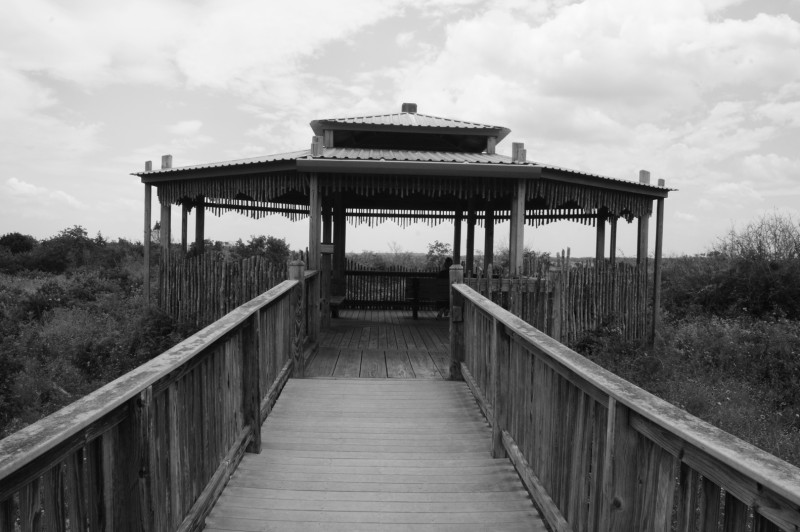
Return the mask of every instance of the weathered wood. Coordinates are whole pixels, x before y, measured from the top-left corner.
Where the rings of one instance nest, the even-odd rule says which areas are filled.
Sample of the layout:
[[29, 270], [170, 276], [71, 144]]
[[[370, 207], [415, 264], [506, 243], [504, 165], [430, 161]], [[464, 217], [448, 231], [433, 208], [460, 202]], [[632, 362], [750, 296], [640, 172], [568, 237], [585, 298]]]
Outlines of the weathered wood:
[[470, 277], [474, 275], [474, 254], [476, 214], [475, 207], [475, 203], [474, 199], [470, 199], [468, 207], [467, 218], [466, 253], [466, 265], [465, 270], [468, 276]]
[[661, 297], [662, 251], [663, 246], [664, 202], [664, 198], [659, 198], [657, 202], [656, 235], [654, 265], [653, 298], [651, 325], [648, 338], [650, 345], [654, 345], [655, 340], [659, 324], [660, 315]]
[[453, 261], [455, 265], [459, 265], [461, 261], [461, 235], [463, 215], [463, 210], [460, 208], [456, 210], [454, 222], [453, 251]]
[[188, 214], [190, 205], [187, 201], [181, 203], [181, 252], [184, 258], [188, 250]]
[[492, 397], [491, 402], [493, 410], [492, 427], [492, 457], [497, 458], [504, 458], [506, 454], [502, 439], [502, 431], [506, 429], [508, 422], [508, 409], [506, 403], [508, 399], [506, 395], [509, 384], [509, 352], [507, 340], [504, 336], [503, 331], [496, 320], [492, 320], [488, 333], [489, 349], [488, 354], [491, 366], [491, 388]]
[[[451, 355], [450, 374], [452, 380], [461, 380], [460, 368], [464, 358], [464, 332], [463, 321], [457, 321], [463, 305], [463, 299], [460, 292], [451, 288], [450, 305], [451, 322], [450, 327], [450, 343]], [[459, 265], [453, 265], [450, 269], [450, 281], [451, 285], [463, 282], [463, 267]]]
[[262, 395], [259, 376], [261, 361], [259, 343], [258, 319], [243, 326], [241, 337], [241, 344], [243, 364], [242, 373], [243, 418], [244, 426], [250, 428], [251, 434], [246, 452], [261, 453], [261, 420], [260, 407]]
[[308, 244], [309, 255], [307, 258], [307, 268], [310, 270], [320, 270], [320, 264], [321, 225], [321, 211], [322, 207], [319, 186], [319, 177], [315, 172], [309, 175], [309, 209], [310, 214], [309, 223], [309, 246]]
[[9, 497], [9, 498], [0, 502], [0, 531], [5, 532], [14, 532], [15, 528], [16, 514], [15, 504], [13, 498]]
[[43, 530], [57, 532], [62, 532], [66, 531], [66, 523], [64, 510], [65, 506], [64, 488], [63, 481], [63, 465], [59, 464], [44, 475], [43, 480], [43, 505], [44, 509], [43, 524]]
[[201, 254], [204, 252], [205, 234], [205, 195], [198, 195], [195, 200], [194, 204], [195, 208], [195, 248], [197, 253]]
[[485, 210], [484, 229], [485, 230], [484, 237], [484, 269], [488, 271], [490, 269], [490, 265], [494, 263], [494, 209], [490, 206]]
[[133, 459], [137, 475], [138, 508], [131, 509], [133, 513], [137, 513], [142, 526], [145, 530], [162, 530], [167, 523], [156, 524], [154, 512], [154, 485], [158, 480], [156, 476], [157, 459], [156, 450], [155, 416], [153, 398], [153, 386], [148, 386], [132, 400], [131, 409], [132, 410], [135, 441], [133, 447], [135, 455]]
[[511, 212], [509, 244], [509, 268], [511, 276], [518, 276], [521, 274], [523, 262], [524, 238], [524, 219], [525, 215], [526, 181], [521, 179], [517, 183], [513, 190], [513, 195], [510, 208]]
[[146, 306], [150, 304], [150, 255], [152, 224], [152, 185], [145, 183], [144, 198], [144, 223], [143, 246], [143, 299]]

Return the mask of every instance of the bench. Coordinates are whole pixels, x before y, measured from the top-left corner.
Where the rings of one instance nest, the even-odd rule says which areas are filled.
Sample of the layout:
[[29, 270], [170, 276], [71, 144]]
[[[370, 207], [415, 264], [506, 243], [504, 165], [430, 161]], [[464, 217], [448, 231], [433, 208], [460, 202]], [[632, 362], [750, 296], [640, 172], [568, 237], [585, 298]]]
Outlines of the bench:
[[334, 296], [331, 296], [329, 300], [329, 306], [331, 314], [331, 317], [335, 318], [339, 318], [339, 308], [345, 301], [346, 297], [343, 295], [338, 295]]
[[425, 277], [417, 278], [407, 278], [405, 290], [405, 297], [412, 305], [413, 319], [418, 319], [418, 313], [420, 305], [424, 303], [433, 303], [439, 306], [445, 306], [449, 305], [450, 293], [450, 285], [449, 278], [441, 277]]

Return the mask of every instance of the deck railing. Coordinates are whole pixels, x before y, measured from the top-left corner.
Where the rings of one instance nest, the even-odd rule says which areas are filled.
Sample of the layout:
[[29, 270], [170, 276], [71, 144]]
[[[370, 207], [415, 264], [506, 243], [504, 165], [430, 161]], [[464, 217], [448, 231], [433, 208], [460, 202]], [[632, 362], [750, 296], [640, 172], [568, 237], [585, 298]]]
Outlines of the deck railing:
[[0, 528], [2, 532], [41, 530], [53, 531], [150, 530], [197, 530], [245, 451], [260, 451], [260, 427], [290, 373], [303, 366], [296, 324], [303, 321], [301, 282], [286, 281], [258, 296], [156, 358], [50, 416], [0, 441]]
[[800, 469], [795, 467], [704, 422], [597, 366], [461, 283], [452, 287], [451, 345], [454, 368], [460, 369], [492, 426], [494, 456], [509, 456], [552, 528], [557, 531], [717, 531], [796, 531], [800, 525]]
[[406, 289], [408, 280], [415, 277], [434, 277], [438, 276], [438, 271], [419, 271], [398, 266], [392, 266], [385, 270], [379, 270], [368, 268], [348, 259], [345, 273], [346, 285], [346, 298], [347, 306], [355, 308], [411, 309], [411, 303], [406, 300]]

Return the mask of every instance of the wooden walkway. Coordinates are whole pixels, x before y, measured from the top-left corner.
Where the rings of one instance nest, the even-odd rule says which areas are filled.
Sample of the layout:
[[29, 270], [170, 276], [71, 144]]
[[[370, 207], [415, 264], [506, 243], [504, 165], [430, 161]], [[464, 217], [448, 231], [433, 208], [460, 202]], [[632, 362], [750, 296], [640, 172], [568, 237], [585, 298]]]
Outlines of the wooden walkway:
[[290, 379], [262, 429], [263, 449], [260, 455], [247, 453], [207, 519], [205, 531], [374, 531], [440, 530], [451, 531], [498, 530], [543, 531], [547, 530], [508, 460], [490, 458], [490, 431], [465, 383], [426, 380]]
[[450, 359], [448, 319], [436, 320], [436, 311], [420, 311], [420, 319], [412, 320], [410, 311], [361, 310], [341, 310], [339, 319], [332, 319], [330, 328], [321, 332], [319, 351], [306, 369], [306, 377], [347, 378], [389, 378], [448, 379]]

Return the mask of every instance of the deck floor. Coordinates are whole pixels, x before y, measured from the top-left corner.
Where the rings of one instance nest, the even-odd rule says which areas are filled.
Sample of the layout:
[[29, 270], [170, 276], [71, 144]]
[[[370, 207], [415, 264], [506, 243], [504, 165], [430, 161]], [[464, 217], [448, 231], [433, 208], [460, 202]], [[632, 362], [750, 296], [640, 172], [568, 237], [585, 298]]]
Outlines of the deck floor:
[[207, 519], [205, 531], [368, 531], [444, 530], [449, 531], [502, 530], [546, 531], [545, 527], [509, 460], [490, 458], [490, 431], [465, 383], [426, 380], [290, 379], [262, 429], [263, 453], [246, 454]]
[[342, 378], [387, 378], [448, 379], [450, 359], [449, 340], [449, 320], [436, 318], [436, 311], [420, 311], [418, 320], [411, 319], [411, 311], [359, 310], [341, 310], [339, 319], [331, 319], [331, 327], [321, 333], [319, 350], [306, 369], [305, 377]]

